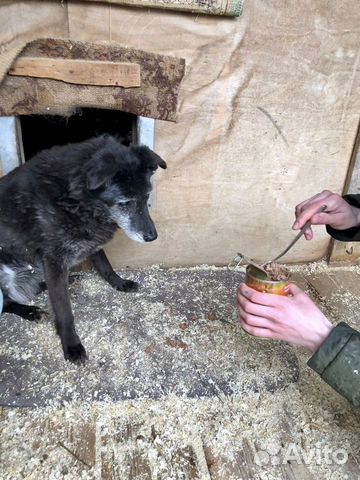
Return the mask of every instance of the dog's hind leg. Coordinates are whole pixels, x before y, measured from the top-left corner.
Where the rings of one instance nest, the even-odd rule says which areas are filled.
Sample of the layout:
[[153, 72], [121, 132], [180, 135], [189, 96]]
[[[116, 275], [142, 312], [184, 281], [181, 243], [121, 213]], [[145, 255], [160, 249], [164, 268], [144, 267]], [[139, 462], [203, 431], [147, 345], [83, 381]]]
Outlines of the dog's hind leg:
[[94, 266], [100, 275], [114, 288], [120, 291], [129, 292], [133, 292], [137, 291], [139, 286], [138, 283], [131, 280], [127, 280], [123, 279], [118, 275], [116, 274], [111, 265], [105, 254], [104, 250], [99, 250], [99, 251], [91, 255], [90, 258]]
[[65, 359], [75, 363], [84, 363], [87, 357], [86, 352], [75, 330], [74, 320], [68, 290], [68, 268], [54, 259], [44, 259], [43, 263], [46, 283], [49, 293], [50, 300], [54, 311], [56, 328], [61, 340]]
[[37, 321], [41, 319], [43, 312], [39, 307], [26, 305], [14, 302], [8, 300], [4, 302], [3, 312], [12, 313], [17, 315], [25, 319], [32, 321]]
[[4, 297], [19, 304], [26, 304], [34, 299], [39, 292], [39, 283], [41, 282], [42, 274], [40, 269], [35, 265], [28, 264], [29, 258], [26, 258], [20, 254], [16, 255], [0, 247], [0, 287], [4, 293]]

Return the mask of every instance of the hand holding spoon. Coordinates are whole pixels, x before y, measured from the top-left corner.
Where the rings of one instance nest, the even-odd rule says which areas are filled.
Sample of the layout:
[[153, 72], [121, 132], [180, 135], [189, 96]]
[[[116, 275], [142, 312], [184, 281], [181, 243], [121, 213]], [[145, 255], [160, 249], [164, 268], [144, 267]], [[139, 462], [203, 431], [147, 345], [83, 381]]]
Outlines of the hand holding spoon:
[[[258, 275], [262, 276], [263, 278], [267, 278], [269, 273], [265, 270], [265, 266], [276, 261], [285, 255], [303, 235], [307, 229], [309, 229], [311, 225], [311, 221], [309, 219], [304, 225], [296, 236], [290, 243], [281, 253], [271, 260], [267, 261], [260, 265], [255, 262], [251, 259], [240, 253], [237, 254], [232, 261], [228, 266], [230, 267], [234, 261], [236, 267], [238, 266], [243, 260], [254, 267], [258, 271]], [[320, 213], [326, 210], [327, 206], [323, 205], [316, 213]]]

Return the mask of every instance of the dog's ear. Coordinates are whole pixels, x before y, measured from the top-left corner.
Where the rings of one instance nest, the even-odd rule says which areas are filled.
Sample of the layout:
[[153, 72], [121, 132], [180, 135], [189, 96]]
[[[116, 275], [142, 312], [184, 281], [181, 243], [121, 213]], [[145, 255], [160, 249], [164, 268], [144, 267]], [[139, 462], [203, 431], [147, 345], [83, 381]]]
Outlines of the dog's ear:
[[95, 153], [91, 159], [86, 163], [86, 185], [89, 190], [94, 190], [103, 186], [110, 182], [111, 180], [119, 170], [119, 165], [114, 156], [111, 152], [104, 152], [100, 151]]
[[137, 147], [132, 147], [133, 149], [136, 153], [142, 160], [147, 168], [151, 170], [151, 171], [155, 171], [159, 166], [163, 169], [167, 169], [167, 165], [165, 161], [158, 155], [149, 148], [146, 146], [135, 146]]

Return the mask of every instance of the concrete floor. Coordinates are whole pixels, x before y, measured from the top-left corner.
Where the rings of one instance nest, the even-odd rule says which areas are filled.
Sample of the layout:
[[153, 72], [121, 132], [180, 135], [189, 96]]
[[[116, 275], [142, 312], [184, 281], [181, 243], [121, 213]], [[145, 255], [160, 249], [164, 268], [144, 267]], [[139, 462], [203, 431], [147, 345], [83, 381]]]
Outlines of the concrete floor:
[[[65, 362], [49, 314], [35, 325], [8, 314], [1, 318], [1, 410], [2, 422], [1, 447], [2, 479], [56, 479], [211, 479], [215, 480], [266, 479], [360, 479], [359, 458], [359, 417], [355, 410], [306, 366], [307, 352], [282, 343], [256, 339], [249, 336], [238, 327], [235, 300], [237, 286], [243, 278], [243, 270], [209, 267], [167, 270], [154, 267], [135, 271], [120, 272], [123, 276], [141, 281], [142, 287], [138, 294], [125, 294], [114, 291], [92, 272], [79, 274], [70, 288], [78, 332], [89, 354], [88, 365], [80, 368]], [[300, 267], [292, 267], [294, 280], [311, 295], [334, 322], [345, 321], [360, 330], [360, 276], [358, 267], [329, 269], [323, 262]], [[37, 303], [46, 308], [46, 294]]]

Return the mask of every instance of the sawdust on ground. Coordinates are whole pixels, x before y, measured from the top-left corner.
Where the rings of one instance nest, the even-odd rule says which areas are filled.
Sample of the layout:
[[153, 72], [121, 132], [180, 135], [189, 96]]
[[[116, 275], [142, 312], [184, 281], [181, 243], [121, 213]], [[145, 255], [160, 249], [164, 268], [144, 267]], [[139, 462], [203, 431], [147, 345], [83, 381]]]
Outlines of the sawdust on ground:
[[[112, 463], [116, 478], [129, 479], [129, 466], [126, 459], [133, 454], [145, 456], [150, 466], [152, 478], [168, 480], [186, 478], [186, 466], [178, 463], [174, 460], [179, 449], [190, 446], [196, 457], [198, 479], [209, 479], [209, 462], [206, 453], [211, 451], [213, 467], [217, 469], [217, 478], [227, 480], [239, 480], [239, 475], [235, 473], [239, 455], [248, 445], [255, 467], [252, 479], [282, 479], [283, 466], [275, 463], [286, 455], [286, 449], [293, 442], [303, 458], [316, 450], [319, 461], [312, 460], [305, 466], [313, 477], [332, 480], [349, 478], [345, 465], [327, 464], [324, 458], [319, 458], [325, 446], [329, 446], [333, 452], [339, 449], [346, 451], [349, 461], [358, 469], [359, 447], [359, 418], [353, 408], [306, 366], [308, 354], [301, 349], [294, 349], [299, 365], [299, 380], [273, 393], [262, 389], [227, 396], [221, 393], [210, 398], [193, 398], [171, 394], [159, 399], [144, 398], [114, 402], [105, 398], [99, 401], [95, 390], [88, 398], [72, 397], [70, 401], [52, 401], [40, 408], [23, 409], [3, 408], [1, 412], [2, 419], [1, 448], [2, 479], [90, 479], [101, 478], [101, 467], [106, 458]], [[75, 432], [79, 426], [93, 424], [96, 434], [96, 451], [93, 465], [83, 463], [65, 449], [69, 428]], [[142, 269], [141, 276], [150, 290], [148, 299], [143, 301], [142, 307], [144, 327], [155, 334], [159, 319], [169, 307], [160, 302], [150, 302], [152, 292], [156, 291], [158, 267]], [[79, 279], [90, 297], [80, 305], [74, 304], [75, 314], [90, 312], [94, 307], [89, 301], [109, 294], [108, 288], [92, 273], [82, 273]], [[54, 355], [54, 345], [59, 343], [48, 324], [38, 325], [33, 332], [33, 341], [38, 344], [39, 355]], [[335, 321], [345, 320], [358, 326], [359, 300], [349, 293], [338, 296], [348, 318], [341, 318], [342, 307]], [[102, 336], [111, 336], [107, 321], [96, 328], [87, 330], [84, 324], [82, 334], [88, 345], [98, 345], [101, 352]], [[71, 392], [77, 367], [68, 365], [59, 375], [54, 374], [54, 385]], [[291, 271], [305, 275], [329, 270], [324, 262], [303, 266], [289, 266]], [[31, 357], [27, 357], [28, 347], [17, 344], [10, 351], [11, 356], [31, 362]], [[242, 341], [249, 341], [252, 349], [248, 354], [255, 369], [258, 356], [256, 341], [244, 336]], [[122, 434], [125, 425], [135, 425], [136, 436], [125, 441]], [[221, 344], [212, 354], [220, 361], [228, 352], [228, 346]], [[200, 266], [186, 271], [217, 271], [218, 267]], [[103, 316], [118, 314], [118, 306], [111, 305], [114, 311], [103, 310]], [[84, 374], [93, 375], [86, 366], [79, 374], [79, 382]], [[186, 323], [187, 319], [179, 317], [175, 319], [177, 326]], [[114, 357], [115, 361], [124, 362], [120, 350]], [[359, 267], [347, 267], [346, 270], [359, 274]], [[191, 335], [200, 335], [196, 328], [186, 341], [191, 342]], [[203, 321], [207, 321], [208, 309], [203, 312]], [[141, 348], [141, 353], [134, 351], [131, 355], [144, 355]], [[181, 354], [186, 349], [174, 347]], [[165, 336], [173, 336], [171, 329]], [[138, 278], [130, 272], [129, 278]], [[42, 300], [45, 307], [45, 295]]]

